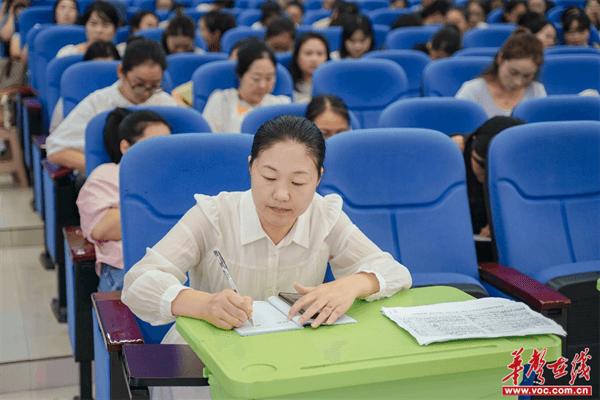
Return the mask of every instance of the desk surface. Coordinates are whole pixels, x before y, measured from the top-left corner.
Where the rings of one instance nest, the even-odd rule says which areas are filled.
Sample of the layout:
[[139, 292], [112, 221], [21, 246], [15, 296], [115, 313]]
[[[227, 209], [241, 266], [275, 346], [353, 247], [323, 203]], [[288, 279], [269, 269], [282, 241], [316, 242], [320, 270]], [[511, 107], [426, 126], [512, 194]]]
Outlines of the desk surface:
[[[221, 385], [226, 386], [229, 394], [238, 397], [264, 397], [279, 396], [296, 392], [334, 389], [350, 385], [364, 385], [396, 381], [400, 379], [424, 378], [494, 369], [505, 369], [512, 360], [511, 352], [521, 347], [525, 349], [522, 355], [524, 363], [530, 358], [532, 348], [547, 348], [546, 360], [550, 362], [560, 356], [561, 342], [557, 336], [546, 335], [512, 338], [462, 340], [421, 346], [406, 332], [380, 313], [381, 306], [412, 306], [472, 299], [466, 293], [450, 287], [424, 287], [401, 292], [390, 298], [374, 302], [357, 301], [347, 314], [358, 320], [357, 324], [330, 326], [254, 336], [242, 337], [233, 331], [223, 331], [203, 321], [183, 317], [177, 318], [177, 329]], [[503, 376], [498, 374], [498, 391]]]

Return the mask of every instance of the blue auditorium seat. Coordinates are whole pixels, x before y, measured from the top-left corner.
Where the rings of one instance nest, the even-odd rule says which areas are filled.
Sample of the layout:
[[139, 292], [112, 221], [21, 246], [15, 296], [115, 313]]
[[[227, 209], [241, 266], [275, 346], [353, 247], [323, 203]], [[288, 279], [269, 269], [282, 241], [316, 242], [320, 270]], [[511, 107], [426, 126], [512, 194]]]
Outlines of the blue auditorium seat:
[[596, 55], [570, 55], [554, 55], [546, 57], [540, 73], [540, 81], [544, 86], [548, 95], [577, 94], [586, 89], [594, 89], [600, 92], [600, 58]]
[[339, 50], [341, 42], [342, 32], [340, 26], [336, 26], [324, 28], [315, 28], [309, 25], [301, 25], [297, 27], [296, 34], [297, 38], [302, 37], [305, 33], [312, 32], [318, 33], [324, 36], [328, 43], [329, 51], [331, 52]]
[[468, 100], [457, 99], [453, 97], [431, 97], [427, 98], [421, 98], [401, 99], [388, 106], [381, 114], [379, 120], [379, 128], [422, 128], [436, 130], [449, 135], [454, 134], [468, 134], [473, 132], [488, 119], [486, 113], [482, 107], [476, 103]]
[[571, 121], [583, 120], [600, 121], [600, 97], [592, 96], [562, 95], [556, 95], [543, 98], [531, 99], [523, 101], [516, 106], [513, 111], [513, 116], [528, 122]]
[[239, 14], [237, 18], [237, 26], [246, 26], [250, 27], [256, 22], [260, 20], [262, 13], [260, 9], [253, 9], [249, 8], [251, 9], [246, 9]]
[[557, 45], [549, 48], [545, 49], [545, 56], [564, 55], [568, 54], [583, 55], [589, 54], [596, 55], [600, 56], [600, 49], [592, 47], [575, 46], [561, 45]]
[[498, 51], [499, 51], [499, 47], [471, 47], [469, 48], [464, 48], [459, 50], [452, 55], [454, 57], [476, 56], [477, 57], [495, 57]]
[[307, 7], [307, 10], [304, 15], [303, 22], [304, 25], [311, 25], [316, 22], [331, 15], [331, 10], [319, 8], [320, 9], [308, 9]]
[[436, 25], [430, 26], [408, 27], [398, 28], [390, 31], [386, 39], [385, 48], [390, 49], [413, 49], [415, 45], [428, 42], [432, 37], [440, 28], [440, 27]]
[[[119, 61], [90, 61], [88, 62], [75, 64], [66, 69], [62, 75], [61, 82], [61, 89], [60, 93], [63, 100], [63, 113], [65, 117], [70, 113], [72, 109], [76, 106], [86, 97], [93, 92], [111, 85], [118, 80], [117, 72], [117, 68], [120, 63]], [[89, 78], [94, 76], [94, 80]]]
[[487, 23], [491, 24], [496, 23], [502, 23], [503, 15], [503, 8], [498, 8], [493, 10], [488, 14], [486, 19]]
[[46, 76], [46, 91], [43, 97], [40, 93], [40, 96], [45, 98], [44, 102], [45, 106], [43, 111], [46, 115], [49, 122], [54, 109], [60, 97], [61, 89], [61, 81], [63, 73], [71, 66], [80, 62], [83, 61], [83, 55], [79, 54], [80, 55], [72, 55], [53, 59], [48, 65]]
[[398, 18], [399, 16], [409, 14], [412, 12], [408, 9], [390, 8], [380, 8], [382, 9], [377, 9], [367, 12], [367, 15], [373, 24], [378, 24], [385, 25], [391, 27]]
[[512, 24], [497, 24], [484, 28], [475, 28], [465, 32], [463, 39], [463, 45], [465, 48], [476, 47], [501, 47], [505, 41], [512, 33], [515, 30], [516, 26]]
[[136, 34], [137, 36], [141, 36], [143, 37], [160, 43], [162, 39], [162, 36], [164, 32], [164, 28], [157, 27], [159, 28], [152, 28], [139, 30]]
[[313, 76], [313, 96], [324, 94], [333, 94], [342, 98], [350, 110], [355, 113], [362, 128], [376, 127], [380, 112], [391, 103], [406, 95], [408, 88], [408, 83], [403, 69], [393, 62], [388, 60], [367, 58], [359, 61], [351, 60], [330, 61], [321, 65], [315, 72]]
[[306, 10], [315, 10], [322, 9], [322, 0], [307, 0], [304, 5], [305, 5]]
[[25, 45], [27, 36], [30, 29], [37, 24], [50, 24], [54, 23], [54, 18], [53, 7], [43, 6], [33, 6], [24, 9], [19, 15], [17, 24], [19, 33], [21, 38], [21, 48]]
[[176, 87], [182, 84], [190, 81], [195, 70], [202, 65], [214, 61], [227, 60], [227, 54], [221, 53], [210, 52], [202, 54], [188, 53], [180, 53], [167, 56], [167, 70], [171, 78], [173, 87]]
[[[219, 89], [238, 88], [238, 80], [235, 71], [236, 62], [230, 61], [215, 61], [201, 66], [195, 71], [192, 77], [193, 84], [194, 104], [195, 109], [202, 111], [211, 93], [215, 90]], [[275, 89], [271, 92], [275, 95], [285, 95], [292, 98], [293, 94], [293, 86], [291, 77], [288, 71], [282, 65], [277, 65]]]
[[235, 44], [244, 39], [252, 37], [263, 39], [265, 31], [264, 29], [254, 29], [250, 27], [244, 26], [237, 26], [237, 27], [230, 29], [225, 32], [221, 38], [221, 52], [229, 53]]
[[360, 11], [363, 13], [370, 11], [379, 9], [386, 8], [390, 5], [388, 0], [355, 0], [352, 2], [358, 5]]
[[407, 96], [412, 97], [419, 97], [421, 94], [421, 86], [423, 70], [431, 60], [426, 54], [418, 50], [396, 49], [392, 49], [388, 50], [382, 50], [369, 52], [363, 57], [368, 58], [377, 58], [390, 60], [397, 63], [404, 71], [406, 75], [409, 87], [408, 86]]
[[464, 82], [475, 78], [481, 74], [492, 62], [494, 58], [488, 57], [454, 57], [433, 61], [427, 65], [423, 73], [423, 92], [425, 96], [454, 96]]

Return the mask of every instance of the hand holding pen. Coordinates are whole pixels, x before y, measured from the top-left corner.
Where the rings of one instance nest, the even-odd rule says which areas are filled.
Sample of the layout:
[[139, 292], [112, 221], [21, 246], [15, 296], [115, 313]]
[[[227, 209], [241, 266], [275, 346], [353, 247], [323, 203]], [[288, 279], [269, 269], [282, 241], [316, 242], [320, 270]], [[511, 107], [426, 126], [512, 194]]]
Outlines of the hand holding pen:
[[[214, 249], [213, 253], [217, 258], [221, 269], [227, 280], [230, 287], [233, 291], [239, 295], [239, 291], [229, 271], [229, 269], [219, 250]], [[251, 325], [254, 326], [253, 318], [251, 317], [252, 313], [251, 298], [245, 297], [246, 299], [250, 299], [250, 310], [245, 310]], [[232, 304], [232, 306], [239, 306], [236, 304]]]

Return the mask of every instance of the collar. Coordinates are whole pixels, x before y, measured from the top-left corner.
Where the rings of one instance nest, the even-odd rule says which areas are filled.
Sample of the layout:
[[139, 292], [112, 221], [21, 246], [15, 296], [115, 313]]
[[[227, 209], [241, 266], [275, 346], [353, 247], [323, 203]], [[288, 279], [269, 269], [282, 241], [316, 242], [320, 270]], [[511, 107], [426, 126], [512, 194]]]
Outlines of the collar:
[[[240, 235], [241, 245], [245, 245], [264, 238], [270, 240], [261, 226], [254, 202], [252, 196], [251, 189], [242, 194], [240, 201]], [[276, 247], [284, 247], [293, 242], [305, 248], [309, 248], [309, 241], [310, 227], [309, 223], [312, 209], [312, 202], [305, 212], [299, 217], [289, 233], [284, 238]]]

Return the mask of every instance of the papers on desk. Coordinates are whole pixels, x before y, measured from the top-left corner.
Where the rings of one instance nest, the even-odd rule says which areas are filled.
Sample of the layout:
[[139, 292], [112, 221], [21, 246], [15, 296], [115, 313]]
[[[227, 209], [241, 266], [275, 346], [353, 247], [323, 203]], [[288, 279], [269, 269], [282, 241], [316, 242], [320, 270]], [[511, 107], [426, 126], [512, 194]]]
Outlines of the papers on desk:
[[553, 334], [566, 336], [566, 332], [560, 325], [536, 312], [532, 311], [526, 304], [501, 298], [484, 298], [459, 302], [453, 302], [411, 307], [382, 307], [381, 312], [412, 335], [420, 345], [427, 345], [431, 343], [462, 339], [533, 335], [542, 334]]

